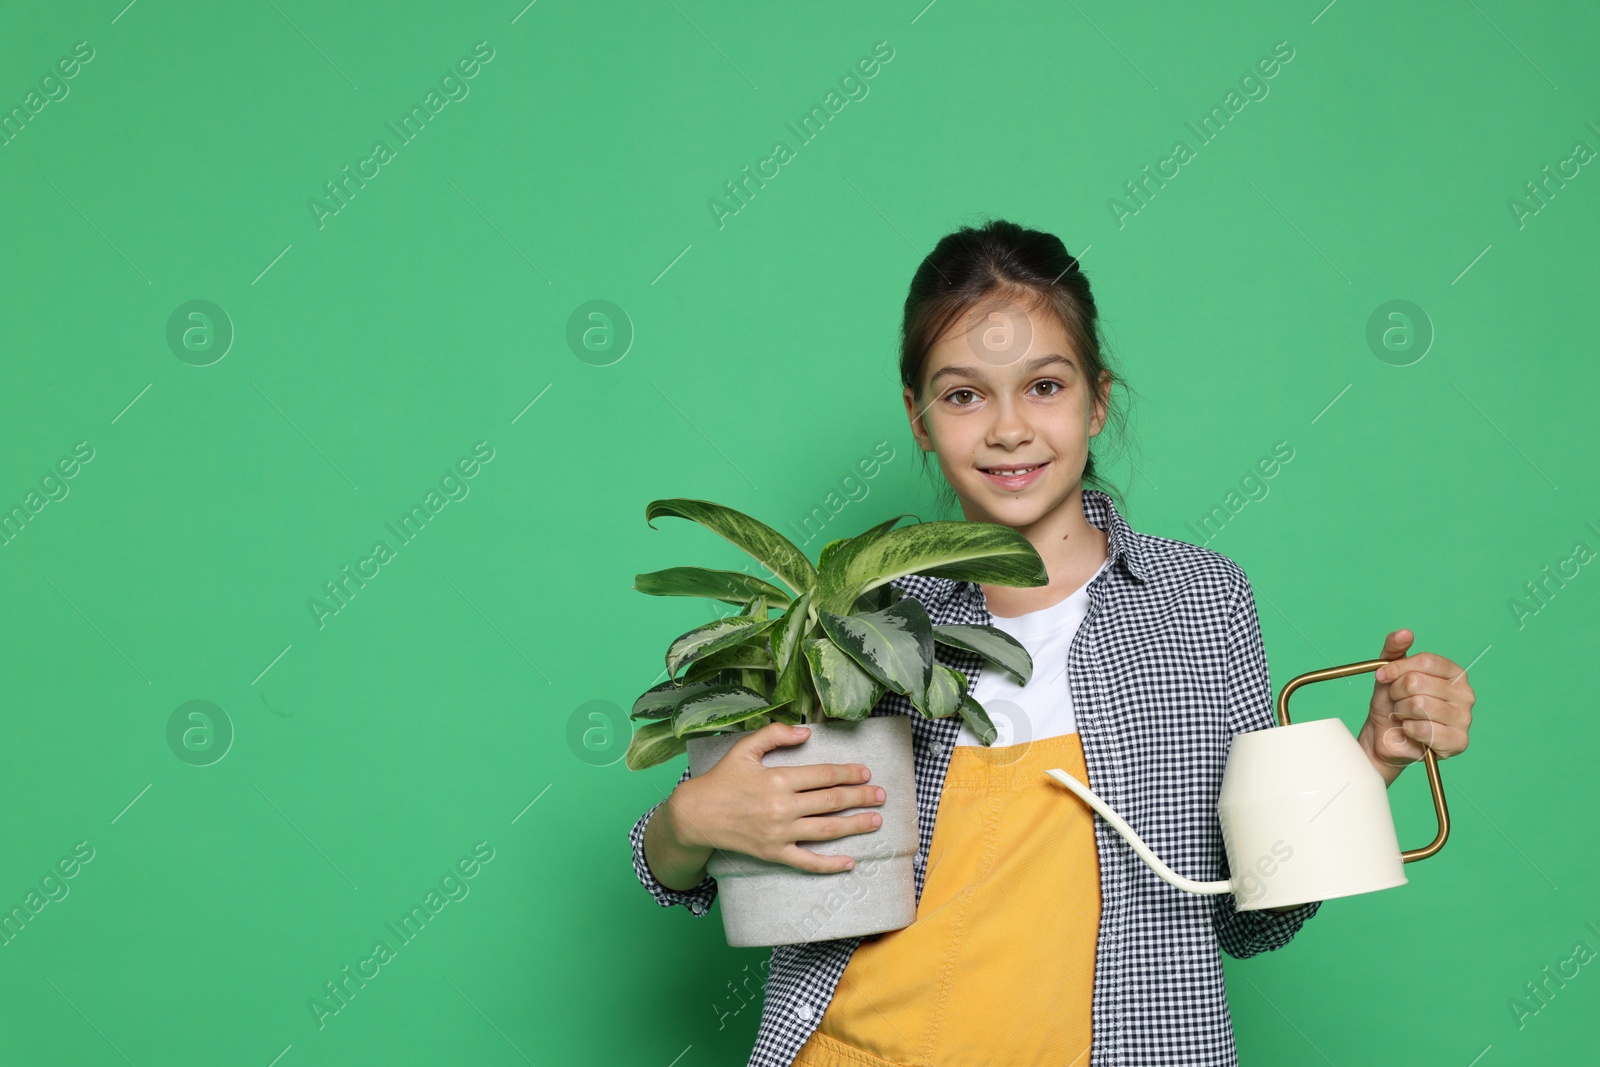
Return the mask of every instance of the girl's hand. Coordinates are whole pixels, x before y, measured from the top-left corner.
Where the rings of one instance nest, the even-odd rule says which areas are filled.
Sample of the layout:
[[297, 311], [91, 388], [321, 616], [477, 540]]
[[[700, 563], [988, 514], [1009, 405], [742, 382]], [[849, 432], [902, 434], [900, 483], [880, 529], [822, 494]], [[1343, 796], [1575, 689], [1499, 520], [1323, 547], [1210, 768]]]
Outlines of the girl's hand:
[[731, 850], [818, 874], [849, 870], [855, 863], [849, 856], [822, 855], [797, 845], [798, 841], [822, 841], [875, 830], [882, 821], [878, 811], [839, 816], [826, 814], [849, 808], [881, 805], [886, 797], [881, 787], [866, 784], [871, 771], [859, 763], [767, 767], [760, 758], [777, 747], [801, 743], [810, 734], [802, 728], [774, 721], [736, 742], [712, 769], [678, 784], [669, 798], [670, 820], [680, 844], [686, 848]]
[[1357, 738], [1388, 786], [1406, 766], [1423, 758], [1425, 746], [1432, 748], [1438, 760], [1459, 754], [1468, 747], [1472, 707], [1476, 698], [1463, 669], [1449, 659], [1430, 652], [1402, 656], [1415, 639], [1412, 631], [1404, 629], [1389, 633], [1379, 658], [1392, 660], [1377, 671], [1369, 715]]

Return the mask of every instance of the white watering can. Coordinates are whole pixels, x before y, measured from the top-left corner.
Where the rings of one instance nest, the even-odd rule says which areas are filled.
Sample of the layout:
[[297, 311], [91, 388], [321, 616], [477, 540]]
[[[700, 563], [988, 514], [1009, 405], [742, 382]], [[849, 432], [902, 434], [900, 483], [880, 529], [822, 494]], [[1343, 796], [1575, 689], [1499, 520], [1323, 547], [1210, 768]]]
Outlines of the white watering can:
[[1384, 781], [1354, 737], [1337, 717], [1291, 724], [1287, 708], [1290, 695], [1302, 685], [1374, 671], [1388, 661], [1380, 659], [1313, 671], [1296, 677], [1284, 687], [1277, 701], [1278, 727], [1235, 735], [1225, 768], [1217, 807], [1232, 879], [1201, 883], [1178, 874], [1157, 858], [1136, 832], [1086, 785], [1059, 768], [1046, 771], [1096, 810], [1161, 878], [1185, 892], [1200, 894], [1234, 893], [1238, 911], [1290, 906], [1406, 885], [1403, 865], [1438, 853], [1449, 835], [1449, 819], [1435, 753], [1425, 747], [1424, 758], [1438, 825], [1436, 839], [1420, 849], [1400, 851]]

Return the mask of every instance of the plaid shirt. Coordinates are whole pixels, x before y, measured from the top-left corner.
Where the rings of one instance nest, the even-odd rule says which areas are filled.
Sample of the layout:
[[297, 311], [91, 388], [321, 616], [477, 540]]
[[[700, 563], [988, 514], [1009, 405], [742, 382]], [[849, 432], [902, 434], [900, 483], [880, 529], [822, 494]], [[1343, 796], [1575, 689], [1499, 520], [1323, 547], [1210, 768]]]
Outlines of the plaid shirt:
[[[1233, 735], [1275, 726], [1272, 689], [1250, 582], [1240, 566], [1213, 550], [1133, 531], [1105, 493], [1085, 489], [1081, 495], [1087, 521], [1108, 533], [1108, 565], [1088, 586], [1090, 609], [1069, 651], [1067, 668], [1091, 786], [1178, 873], [1203, 882], [1230, 877], [1217, 811], [1223, 769]], [[1101, 817], [1094, 818], [1102, 898], [1092, 1002], [1091, 1067], [1237, 1067], [1237, 1058], [1219, 948], [1239, 959], [1284, 946], [1321, 905], [1317, 901], [1286, 912], [1235, 911], [1232, 894], [1191, 895], [1163, 882]], [[773, 947], [758, 1035], [747, 1067], [787, 1067], [817, 1025], [861, 937]], [[871, 713], [911, 717], [921, 841], [914, 863], [919, 902], [945, 775], [961, 718], [926, 719], [901, 696], [888, 693]], [[892, 584], [924, 605], [934, 623], [992, 624], [981, 589], [973, 582], [910, 574]], [[713, 876], [686, 892], [673, 891], [655, 879], [644, 858], [643, 837], [653, 806], [630, 830], [635, 873], [657, 902], [705, 916], [718, 890]], [[936, 659], [976, 682], [982, 661], [970, 654], [936, 644]], [[1062, 1066], [1076, 1051], [1062, 1050]]]

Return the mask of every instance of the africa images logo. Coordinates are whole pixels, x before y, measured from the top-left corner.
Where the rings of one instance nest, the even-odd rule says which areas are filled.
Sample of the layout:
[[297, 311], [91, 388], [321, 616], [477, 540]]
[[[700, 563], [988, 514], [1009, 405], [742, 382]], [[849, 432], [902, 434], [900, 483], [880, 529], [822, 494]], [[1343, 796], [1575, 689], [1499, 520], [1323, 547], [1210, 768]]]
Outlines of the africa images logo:
[[357, 961], [354, 969], [348, 964], [343, 964], [336, 977], [325, 982], [322, 993], [308, 999], [307, 1004], [318, 1030], [325, 1029], [329, 1018], [339, 1015], [370, 982], [376, 980], [398, 957], [400, 950], [415, 940], [450, 903], [464, 901], [471, 892], [470, 882], [495, 858], [496, 850], [487, 840], [480, 840], [474, 844], [471, 854], [464, 856], [437, 881], [437, 888], [430, 886], [420, 903], [414, 903], [398, 920], [385, 923], [386, 934], [375, 941], [369, 954]]
[[470, 493], [470, 482], [497, 454], [487, 439], [473, 445], [473, 456], [464, 456], [439, 479], [438, 489], [430, 488], [420, 504], [414, 504], [394, 522], [385, 522], [386, 529], [393, 535], [396, 545], [392, 548], [386, 540], [376, 540], [369, 555], [358, 560], [353, 573], [349, 564], [342, 565], [339, 576], [324, 583], [323, 588], [327, 600], [308, 598], [307, 606], [318, 630], [324, 629], [327, 619], [340, 613], [370, 581], [382, 574], [382, 568], [397, 558], [397, 548], [410, 544], [450, 502], [464, 500]]
[[[870, 82], [897, 53], [886, 39], [873, 45], [872, 56], [863, 57], [839, 79], [839, 90], [829, 89], [820, 105], [814, 104], [795, 121], [784, 123], [800, 148], [810, 144], [850, 102], [864, 100], [870, 92]], [[707, 199], [707, 206], [719, 231], [725, 227], [726, 219], [739, 214], [768, 182], [778, 177], [784, 167], [797, 158], [797, 151], [785, 140], [778, 140], [773, 145], [768, 156], [758, 161], [754, 173], [748, 163], [741, 167], [741, 175], [724, 183], [725, 200], [719, 195]]]
[[1107, 207], [1119, 230], [1125, 227], [1127, 219], [1139, 214], [1167, 184], [1181, 173], [1181, 169], [1198, 157], [1198, 150], [1215, 141], [1232, 121], [1251, 102], [1265, 100], [1270, 92], [1270, 80], [1295, 58], [1296, 52], [1287, 40], [1274, 43], [1271, 55], [1260, 57], [1253, 68], [1238, 79], [1239, 91], [1229, 90], [1220, 104], [1215, 105], [1195, 123], [1184, 123], [1196, 140], [1194, 148], [1184, 139], [1175, 140], [1168, 156], [1157, 161], [1153, 172], [1150, 165], [1143, 166], [1142, 175], [1125, 183], [1126, 202], [1115, 197], [1108, 198]]
[[325, 228], [326, 220], [340, 213], [369, 181], [377, 178], [383, 168], [397, 157], [397, 148], [411, 143], [433, 118], [437, 117], [449, 103], [463, 101], [470, 93], [469, 81], [480, 73], [482, 67], [494, 59], [496, 52], [485, 40], [473, 46], [473, 54], [461, 58], [438, 79], [439, 90], [429, 89], [420, 104], [414, 103], [398, 120], [398, 127], [393, 121], [385, 124], [395, 137], [395, 148], [385, 140], [375, 141], [368, 157], [358, 161], [353, 172], [349, 164], [343, 166], [340, 176], [324, 184], [325, 200], [313, 197], [308, 200], [308, 207], [319, 230]]

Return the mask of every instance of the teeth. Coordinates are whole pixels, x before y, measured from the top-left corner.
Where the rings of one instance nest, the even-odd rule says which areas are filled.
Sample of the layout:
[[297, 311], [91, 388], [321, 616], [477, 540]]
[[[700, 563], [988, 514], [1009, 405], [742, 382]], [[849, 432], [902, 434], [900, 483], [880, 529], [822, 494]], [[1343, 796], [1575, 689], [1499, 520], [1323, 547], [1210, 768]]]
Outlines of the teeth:
[[1038, 469], [1037, 467], [1024, 468], [1011, 470], [997, 469], [991, 469], [990, 473], [1007, 477], [1018, 476], [1032, 471]]

